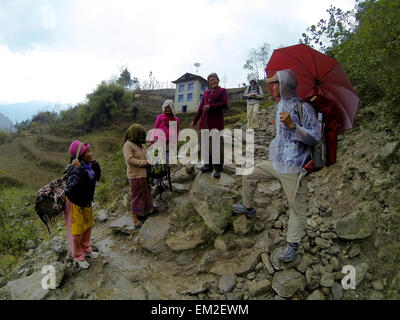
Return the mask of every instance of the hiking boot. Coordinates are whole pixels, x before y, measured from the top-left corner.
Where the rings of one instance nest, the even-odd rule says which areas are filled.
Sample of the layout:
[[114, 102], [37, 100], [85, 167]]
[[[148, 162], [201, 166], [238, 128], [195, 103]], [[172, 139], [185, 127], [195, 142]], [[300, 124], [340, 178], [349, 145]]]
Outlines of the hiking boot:
[[90, 265], [86, 260], [80, 261], [78, 259], [74, 259], [74, 262], [78, 264], [80, 268], [84, 269], [88, 269]]
[[208, 165], [210, 164], [206, 164], [199, 170], [203, 173], [211, 172], [212, 170], [212, 166]]
[[214, 170], [213, 177], [219, 179], [221, 176], [221, 172], [218, 170]]
[[99, 253], [97, 252], [92, 251], [90, 254], [86, 254], [84, 255], [88, 258], [95, 259], [99, 256]]
[[286, 263], [292, 261], [299, 251], [299, 243], [288, 243], [287, 247], [279, 257], [279, 260]]
[[244, 214], [249, 217], [251, 218], [255, 216], [256, 214], [256, 209], [254, 208], [247, 208], [243, 205], [241, 204], [237, 204], [233, 206], [233, 212], [237, 214]]
[[142, 222], [146, 221], [148, 217], [148, 215], [146, 214], [138, 214], [136, 215], [138, 219]]

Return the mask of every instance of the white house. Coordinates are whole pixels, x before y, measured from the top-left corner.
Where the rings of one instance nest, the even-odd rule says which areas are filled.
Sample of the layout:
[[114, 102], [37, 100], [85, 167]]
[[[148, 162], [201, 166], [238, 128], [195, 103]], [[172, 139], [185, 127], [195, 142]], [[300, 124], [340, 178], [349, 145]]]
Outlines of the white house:
[[173, 82], [176, 86], [175, 97], [175, 107], [176, 113], [196, 112], [201, 101], [204, 93], [208, 87], [208, 81], [200, 76], [189, 73], [185, 73], [185, 74]]

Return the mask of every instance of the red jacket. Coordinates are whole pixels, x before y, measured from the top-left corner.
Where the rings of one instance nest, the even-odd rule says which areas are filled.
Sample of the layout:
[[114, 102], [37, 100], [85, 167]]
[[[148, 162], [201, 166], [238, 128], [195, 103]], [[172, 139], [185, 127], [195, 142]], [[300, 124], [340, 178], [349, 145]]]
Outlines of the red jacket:
[[[210, 89], [205, 91], [197, 112], [193, 120], [195, 125], [200, 118], [199, 129], [213, 129], [224, 130], [224, 109], [228, 107], [228, 93], [226, 89], [218, 87], [213, 91]], [[206, 105], [210, 105], [208, 112], [203, 112], [203, 107]]]

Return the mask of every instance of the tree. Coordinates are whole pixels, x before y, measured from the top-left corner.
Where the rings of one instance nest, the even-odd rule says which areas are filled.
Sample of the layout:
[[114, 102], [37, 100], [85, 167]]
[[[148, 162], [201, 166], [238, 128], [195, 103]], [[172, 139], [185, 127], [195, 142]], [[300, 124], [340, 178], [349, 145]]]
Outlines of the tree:
[[125, 88], [131, 88], [134, 83], [133, 79], [131, 79], [131, 75], [127, 68], [128, 67], [122, 67], [120, 71], [121, 71], [121, 73], [119, 79], [118, 78], [117, 83], [121, 85]]
[[341, 63], [361, 99], [361, 105], [372, 104], [382, 101], [383, 105], [377, 111], [380, 116], [384, 117], [384, 122], [399, 127], [400, 119], [400, 76], [400, 2], [396, 0], [357, 0], [355, 12], [345, 12], [332, 6], [328, 11], [330, 16], [329, 20], [320, 20], [318, 24], [310, 27], [300, 41], [312, 46], [316, 45], [321, 50], [332, 56]]
[[270, 45], [267, 43], [262, 43], [264, 44], [254, 50], [254, 48], [250, 50], [248, 58], [245, 63], [243, 67], [247, 72], [247, 78], [250, 82], [251, 79], [256, 79], [257, 81], [261, 79], [265, 79], [266, 75], [264, 71], [269, 57]]
[[331, 6], [327, 11], [329, 15], [329, 20], [320, 19], [318, 23], [308, 28], [306, 33], [301, 34], [303, 38], [298, 41], [310, 46], [329, 55], [332, 55], [332, 49], [351, 35], [357, 24], [356, 14], [354, 10], [348, 11], [344, 11], [331, 5]]
[[87, 95], [88, 102], [77, 106], [77, 117], [82, 125], [89, 130], [102, 125], [107, 125], [115, 115], [119, 109], [127, 109], [131, 104], [131, 92], [129, 92], [123, 87], [111, 81], [110, 82], [102, 81], [95, 91]]

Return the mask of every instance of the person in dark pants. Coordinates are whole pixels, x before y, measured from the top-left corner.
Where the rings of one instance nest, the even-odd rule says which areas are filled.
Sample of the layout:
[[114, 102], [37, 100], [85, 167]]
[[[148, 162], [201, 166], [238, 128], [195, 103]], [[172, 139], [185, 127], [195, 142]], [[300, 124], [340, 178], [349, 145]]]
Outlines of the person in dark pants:
[[[224, 128], [224, 111], [228, 106], [228, 94], [227, 90], [219, 86], [219, 76], [215, 73], [211, 73], [207, 78], [210, 88], [211, 89], [206, 90], [191, 125], [193, 129], [199, 120], [199, 130], [207, 129], [211, 131], [212, 129], [223, 130]], [[208, 156], [206, 150], [202, 150], [203, 153], [205, 151], [204, 157], [209, 159], [209, 163], [204, 165], [200, 170], [204, 173], [214, 170], [213, 176], [216, 178], [220, 178], [221, 173], [223, 166], [223, 144], [220, 140], [220, 158], [219, 163], [212, 163], [212, 142], [210, 138], [209, 145], [209, 149]]]

